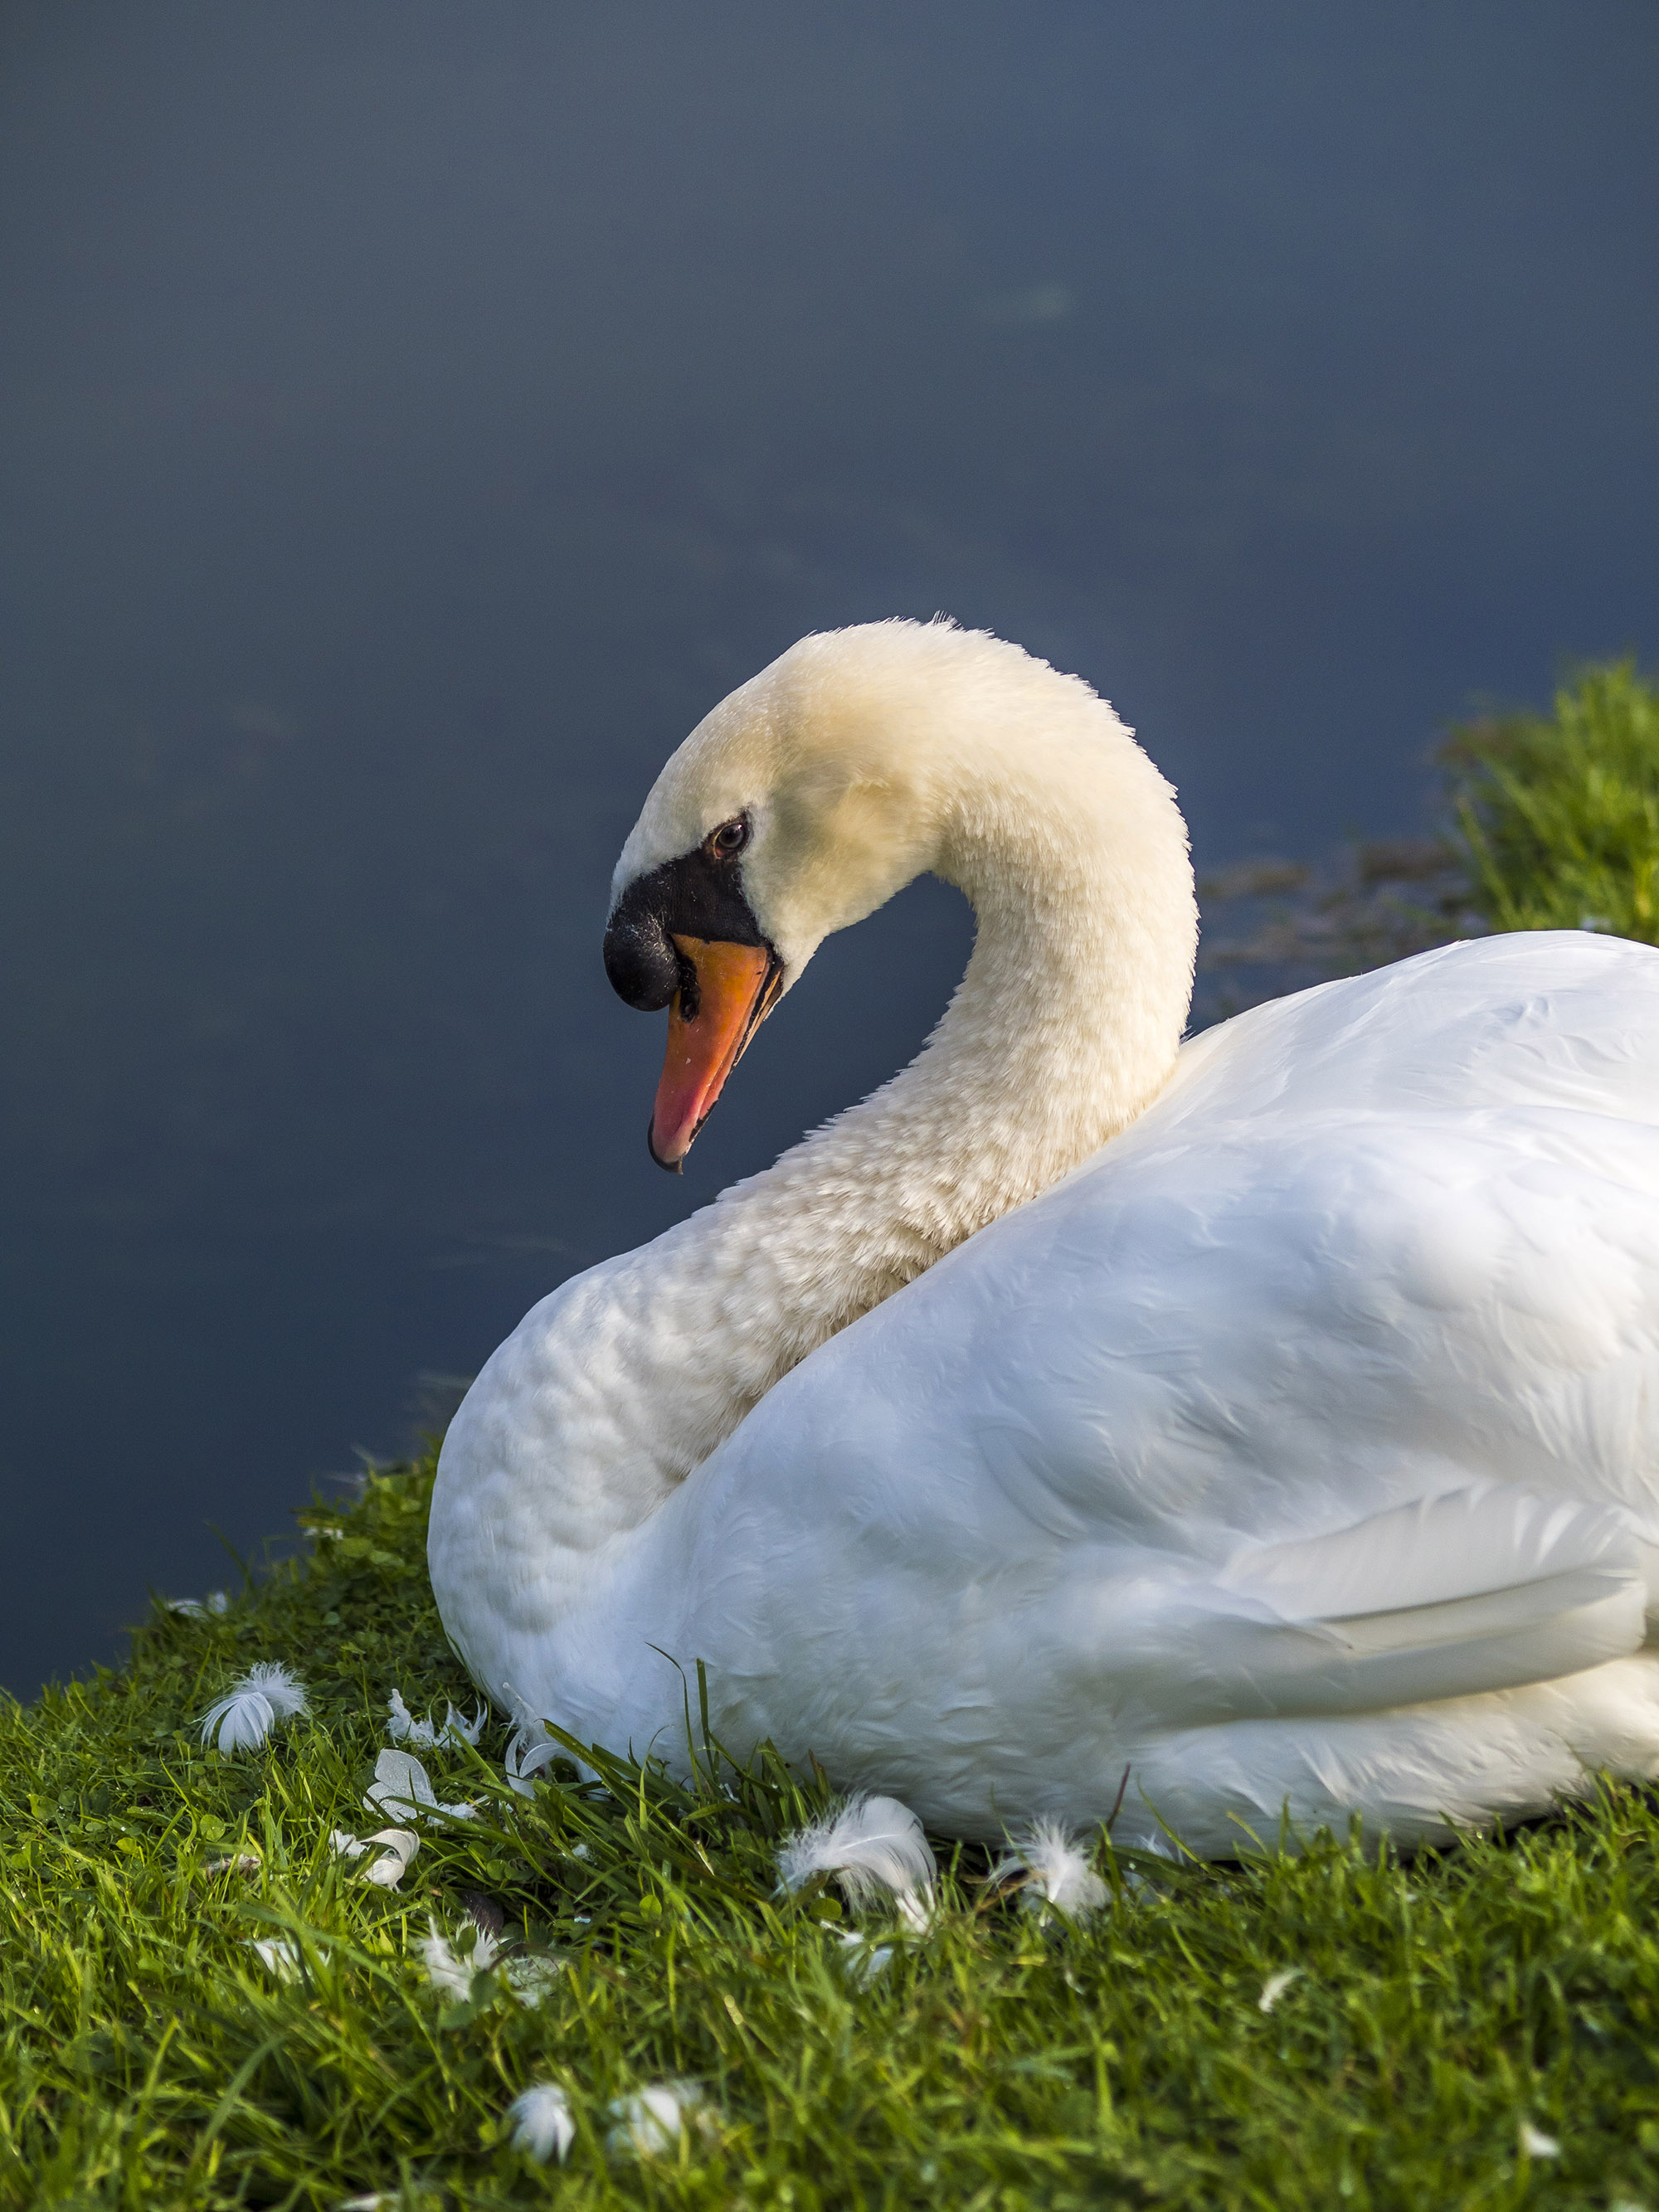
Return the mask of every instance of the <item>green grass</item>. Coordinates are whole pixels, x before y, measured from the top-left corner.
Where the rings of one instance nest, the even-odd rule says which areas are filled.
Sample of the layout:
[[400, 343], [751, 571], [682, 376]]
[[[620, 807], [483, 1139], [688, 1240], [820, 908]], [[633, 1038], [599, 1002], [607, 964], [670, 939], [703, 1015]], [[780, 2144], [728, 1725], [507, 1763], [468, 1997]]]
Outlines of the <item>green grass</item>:
[[[775, 1894], [775, 1843], [825, 1800], [821, 1784], [768, 1764], [690, 1791], [633, 1766], [579, 1787], [571, 1769], [526, 1801], [502, 1787], [499, 1724], [471, 1752], [428, 1754], [439, 1796], [478, 1800], [477, 1821], [429, 1830], [401, 1891], [371, 1888], [328, 1851], [329, 1830], [378, 1825], [362, 1806], [394, 1684], [417, 1705], [464, 1691], [432, 1608], [421, 1558], [430, 1464], [377, 1473], [350, 1511], [310, 1514], [348, 1533], [276, 1569], [217, 1619], [158, 1615], [138, 1634], [130, 1667], [0, 1713], [0, 1791], [9, 1809], [0, 1913], [0, 2203], [21, 2206], [332, 2205], [369, 2191], [416, 2205], [953, 2206], [1419, 2207], [1659, 2204], [1659, 1818], [1644, 1796], [1618, 1789], [1557, 1823], [1401, 1865], [1371, 1863], [1342, 1841], [1232, 1868], [1170, 1867], [1148, 1883], [1099, 1844], [1115, 1900], [1091, 1927], [1045, 1923], [984, 1888], [981, 1863], [947, 1850], [937, 1925], [915, 1940], [877, 1920], [892, 1958], [872, 1981], [850, 1972], [834, 1899]], [[493, 1977], [459, 2007], [430, 1989], [416, 1950], [429, 1914], [453, 1931], [478, 1890], [504, 1905], [509, 1930], [565, 1962], [544, 2003], [527, 2010]], [[196, 1719], [231, 1677], [260, 1657], [289, 1661], [311, 1687], [313, 1709], [258, 1754], [225, 1759], [199, 1746]], [[666, 2076], [702, 2084], [713, 2124], [650, 2160], [606, 2149], [611, 2100]], [[507, 2105], [532, 2080], [566, 2085], [580, 2130], [567, 2166], [539, 2167], [507, 2143]], [[298, 1944], [300, 1978], [276, 1981], [248, 1946], [272, 1934]], [[1525, 2126], [1557, 2139], [1559, 2157], [1528, 2155]], [[206, 1869], [242, 1851], [258, 1854], [257, 1875]], [[1296, 1975], [1264, 2013], [1269, 1977]]]
[[1475, 721], [1455, 732], [1443, 755], [1452, 781], [1455, 814], [1479, 907], [1493, 929], [1589, 928], [1659, 943], [1659, 689], [1642, 680], [1631, 661], [1586, 668], [1557, 692], [1553, 715], [1516, 714]]

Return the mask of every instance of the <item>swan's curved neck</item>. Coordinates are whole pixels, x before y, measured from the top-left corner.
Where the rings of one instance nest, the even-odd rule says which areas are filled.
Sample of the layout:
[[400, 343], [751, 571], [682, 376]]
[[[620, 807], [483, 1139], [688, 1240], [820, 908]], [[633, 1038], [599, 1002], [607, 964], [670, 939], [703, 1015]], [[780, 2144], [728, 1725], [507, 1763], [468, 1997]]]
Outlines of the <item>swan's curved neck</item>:
[[951, 1006], [921, 1054], [885, 1086], [650, 1245], [577, 1278], [533, 1312], [481, 1377], [447, 1440], [440, 1483], [487, 1486], [496, 1516], [511, 1498], [510, 1544], [568, 1561], [570, 1589], [580, 1587], [584, 1560], [627, 1534], [733, 1429], [769, 1388], [818, 1344], [916, 1276], [967, 1237], [1058, 1179], [1133, 1119], [1164, 1085], [1174, 1065], [1189, 996], [1197, 921], [1183, 826], [1168, 787], [1108, 710], [1089, 696], [1092, 720], [1048, 750], [1028, 744], [1015, 765], [993, 753], [981, 776], [957, 747], [935, 825], [934, 870], [966, 892], [977, 915], [975, 951]]

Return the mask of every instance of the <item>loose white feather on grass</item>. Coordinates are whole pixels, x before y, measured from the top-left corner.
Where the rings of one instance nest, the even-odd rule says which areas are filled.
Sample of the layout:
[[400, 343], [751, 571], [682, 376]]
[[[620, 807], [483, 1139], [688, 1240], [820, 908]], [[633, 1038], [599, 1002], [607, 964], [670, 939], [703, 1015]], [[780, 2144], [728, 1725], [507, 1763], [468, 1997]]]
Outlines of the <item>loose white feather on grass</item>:
[[550, 1954], [538, 1954], [509, 1957], [501, 1969], [509, 1989], [515, 1999], [527, 2009], [537, 2010], [553, 1988], [564, 1969], [564, 1961]]
[[212, 1878], [226, 1873], [233, 1873], [251, 1878], [263, 1871], [263, 1861], [258, 1855], [249, 1851], [217, 1856], [204, 1863], [201, 1870], [204, 1877]]
[[374, 1810], [397, 1820], [399, 1817], [421, 1820], [444, 1816], [462, 1820], [475, 1818], [477, 1808], [470, 1802], [447, 1802], [438, 1800], [422, 1763], [409, 1753], [390, 1748], [380, 1751], [376, 1764], [376, 1778], [365, 1794], [365, 1802]]
[[210, 1593], [204, 1601], [191, 1599], [177, 1599], [167, 1601], [167, 1610], [178, 1615], [187, 1617], [221, 1616], [228, 1611], [229, 1600], [227, 1593], [222, 1589]]
[[488, 1706], [477, 1706], [470, 1720], [451, 1702], [447, 1703], [445, 1720], [440, 1726], [428, 1717], [423, 1721], [414, 1717], [404, 1702], [400, 1688], [393, 1688], [388, 1699], [388, 1732], [394, 1742], [406, 1743], [416, 1750], [443, 1747], [476, 1746], [488, 1717]]
[[1023, 1876], [1023, 1905], [1034, 1911], [1051, 1907], [1073, 1921], [1087, 1919], [1109, 1902], [1109, 1893], [1073, 1834], [1059, 1820], [1040, 1818], [1021, 1834], [1010, 1838], [1010, 1852], [993, 1869], [988, 1878], [992, 1884], [1006, 1883]]
[[331, 1832], [331, 1847], [335, 1856], [356, 1860], [378, 1846], [383, 1847], [369, 1865], [361, 1870], [361, 1879], [386, 1888], [397, 1888], [420, 1848], [419, 1837], [410, 1829], [386, 1827], [364, 1839], [348, 1832], [335, 1830]]
[[307, 1691], [286, 1666], [276, 1662], [259, 1662], [233, 1684], [228, 1692], [211, 1707], [203, 1719], [200, 1741], [206, 1745], [217, 1729], [217, 1749], [223, 1754], [263, 1747], [277, 1722], [307, 1711]]
[[561, 1748], [539, 1719], [521, 1718], [507, 1747], [504, 1761], [505, 1774], [512, 1790], [520, 1796], [532, 1796], [537, 1779], [560, 1753]]
[[1265, 2014], [1273, 2012], [1279, 1998], [1299, 1977], [1302, 1970], [1293, 1967], [1277, 1971], [1267, 1979], [1257, 2001], [1258, 2009]]
[[606, 2147], [613, 2154], [628, 2154], [644, 2158], [671, 2154], [678, 2149], [683, 2132], [712, 2132], [714, 2123], [698, 2085], [687, 2080], [654, 2084], [629, 2096], [613, 2100], [608, 2108], [616, 2123], [607, 2133]]
[[495, 1970], [498, 1987], [504, 1987], [516, 2002], [532, 2011], [538, 2008], [563, 1971], [565, 1961], [550, 1954], [507, 1951], [493, 1933], [468, 1923], [475, 1932], [470, 1950], [461, 1950], [429, 1916], [428, 1936], [418, 1947], [430, 1984], [442, 1995], [458, 2002], [471, 2002], [481, 1995], [478, 1982], [486, 1974]]
[[273, 1978], [280, 1981], [292, 1980], [298, 1976], [301, 1966], [297, 1945], [292, 1940], [274, 1937], [251, 1941], [246, 1947], [252, 1950]]
[[898, 1801], [889, 1796], [860, 1795], [851, 1798], [839, 1812], [803, 1829], [780, 1846], [777, 1856], [781, 1888], [793, 1893], [816, 1877], [834, 1876], [854, 1907], [864, 1906], [884, 1892], [896, 1899], [906, 1923], [920, 1929], [931, 1916], [932, 1884], [937, 1870], [934, 1856], [915, 1814]]
[[507, 2117], [515, 2123], [511, 2144], [542, 2164], [554, 2159], [564, 2162], [576, 2135], [574, 2122], [567, 2093], [556, 2084], [543, 2082], [531, 2085], [509, 2106]]
[[429, 1936], [420, 1942], [420, 1950], [430, 1983], [440, 1993], [464, 2003], [471, 2000], [476, 1978], [491, 1970], [500, 1955], [500, 1947], [495, 1938], [482, 1929], [475, 1930], [475, 1938], [469, 1954], [459, 1954], [434, 1917], [428, 1917]]
[[890, 1963], [893, 1947], [890, 1944], [871, 1946], [863, 1936], [854, 1931], [836, 1929], [831, 1931], [842, 1946], [842, 1962], [849, 1978], [860, 1987], [867, 1987], [881, 1976]]

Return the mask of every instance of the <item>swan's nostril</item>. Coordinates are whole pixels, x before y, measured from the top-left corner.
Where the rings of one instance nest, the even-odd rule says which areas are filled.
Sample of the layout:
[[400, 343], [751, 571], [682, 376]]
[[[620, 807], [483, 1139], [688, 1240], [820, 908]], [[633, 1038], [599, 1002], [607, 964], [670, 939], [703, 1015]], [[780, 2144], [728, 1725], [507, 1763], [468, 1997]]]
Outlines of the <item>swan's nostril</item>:
[[624, 908], [617, 912], [605, 934], [604, 959], [608, 979], [621, 999], [639, 1011], [657, 1012], [669, 1004], [680, 983], [679, 962], [659, 916], [651, 913], [629, 915]]

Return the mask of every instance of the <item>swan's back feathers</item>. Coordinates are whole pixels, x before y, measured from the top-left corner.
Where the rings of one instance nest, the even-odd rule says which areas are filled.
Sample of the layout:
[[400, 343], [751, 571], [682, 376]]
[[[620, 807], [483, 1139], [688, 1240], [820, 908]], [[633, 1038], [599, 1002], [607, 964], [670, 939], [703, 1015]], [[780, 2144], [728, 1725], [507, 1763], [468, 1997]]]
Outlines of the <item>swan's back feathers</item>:
[[1215, 1717], [1378, 1711], [1416, 1702], [1504, 1689], [1572, 1674], [1637, 1650], [1644, 1640], [1647, 1592], [1636, 1544], [1620, 1516], [1607, 1509], [1493, 1484], [1415, 1501], [1328, 1534], [1241, 1553], [1218, 1579], [1217, 1590], [1250, 1609], [1220, 1618], [1202, 1603], [1189, 1617], [1187, 1634], [1200, 1625], [1210, 1695], [1201, 1699]]
[[1253, 1122], [1272, 1115], [1439, 1110], [1471, 1116], [1483, 1110], [1566, 1109], [1659, 1124], [1659, 950], [1627, 940], [1582, 932], [1526, 932], [1443, 946], [1368, 974], [1321, 985], [1255, 1008], [1202, 1034], [1184, 1046], [1174, 1079], [1154, 1110], [1115, 1143], [1124, 1148], [1196, 1121], [1205, 1135], [1230, 1122]]

